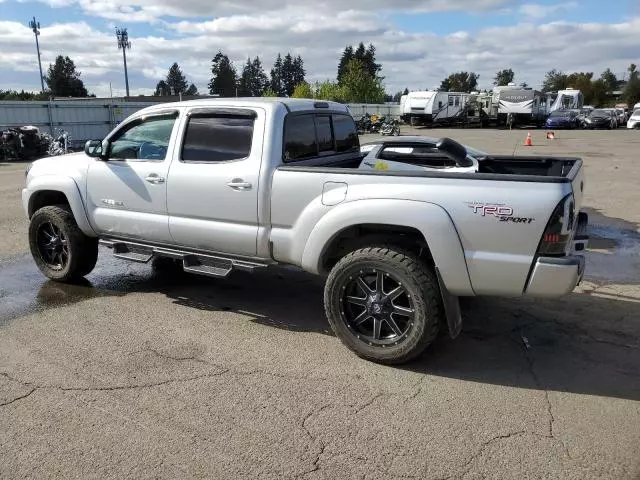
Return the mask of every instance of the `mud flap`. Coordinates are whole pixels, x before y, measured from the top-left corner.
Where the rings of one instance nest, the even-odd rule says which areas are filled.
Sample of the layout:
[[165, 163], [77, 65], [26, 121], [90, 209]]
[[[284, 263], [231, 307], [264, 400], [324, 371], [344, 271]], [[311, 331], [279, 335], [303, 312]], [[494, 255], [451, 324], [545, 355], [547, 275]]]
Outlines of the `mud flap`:
[[436, 272], [443, 302], [450, 338], [455, 339], [461, 331], [462, 327], [462, 319], [458, 296], [452, 295], [447, 289], [442, 279], [439, 269], [436, 266]]

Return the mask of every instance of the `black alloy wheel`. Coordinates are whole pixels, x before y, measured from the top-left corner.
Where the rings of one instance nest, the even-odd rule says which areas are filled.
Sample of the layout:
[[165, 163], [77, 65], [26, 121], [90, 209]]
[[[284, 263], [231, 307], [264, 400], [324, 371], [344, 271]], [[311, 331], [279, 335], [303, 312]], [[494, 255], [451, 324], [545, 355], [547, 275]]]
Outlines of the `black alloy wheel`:
[[45, 264], [53, 270], [62, 270], [67, 266], [69, 259], [69, 244], [68, 240], [64, 234], [64, 232], [51, 222], [45, 222], [38, 227], [36, 240], [40, 257]]
[[342, 288], [342, 316], [345, 323], [354, 333], [361, 340], [375, 346], [397, 345], [406, 336], [413, 325], [415, 313], [411, 297], [399, 279], [388, 272], [377, 268], [364, 269], [358, 274], [348, 278]]
[[397, 364], [404, 363], [419, 356], [437, 337], [440, 327], [446, 323], [438, 281], [434, 269], [413, 253], [391, 245], [377, 245], [373, 244], [348, 253], [330, 270], [325, 286], [324, 301], [327, 318], [336, 336], [351, 350], [362, 358], [385, 364]]

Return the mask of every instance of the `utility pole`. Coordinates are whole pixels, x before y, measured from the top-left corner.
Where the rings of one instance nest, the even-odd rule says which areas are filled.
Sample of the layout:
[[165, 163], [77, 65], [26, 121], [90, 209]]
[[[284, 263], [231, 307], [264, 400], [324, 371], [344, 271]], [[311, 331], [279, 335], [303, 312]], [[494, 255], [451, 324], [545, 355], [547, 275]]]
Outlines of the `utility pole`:
[[33, 20], [29, 22], [29, 26], [31, 27], [33, 32], [35, 36], [37, 51], [40, 76], [41, 87], [43, 94], [45, 90], [44, 83], [44, 79], [42, 71], [40, 51], [39, 48], [38, 36], [40, 35], [40, 25], [33, 16]]
[[127, 67], [126, 58], [126, 50], [131, 48], [131, 43], [128, 39], [128, 34], [126, 28], [121, 29], [116, 27], [116, 32], [118, 47], [118, 49], [122, 49], [123, 55], [124, 68], [126, 88], [126, 96], [129, 97], [129, 87]]

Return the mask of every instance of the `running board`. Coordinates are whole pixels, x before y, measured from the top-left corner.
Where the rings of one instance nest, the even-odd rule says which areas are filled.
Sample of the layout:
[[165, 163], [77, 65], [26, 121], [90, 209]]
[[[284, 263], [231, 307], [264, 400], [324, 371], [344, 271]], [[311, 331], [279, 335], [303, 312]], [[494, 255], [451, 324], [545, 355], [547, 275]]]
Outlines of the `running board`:
[[141, 263], [148, 263], [152, 258], [162, 257], [182, 260], [184, 272], [200, 274], [215, 277], [226, 277], [234, 270], [253, 271], [257, 268], [267, 267], [269, 263], [228, 257], [207, 253], [195, 252], [169, 247], [151, 245], [115, 239], [100, 239], [98, 243], [113, 250], [114, 257]]

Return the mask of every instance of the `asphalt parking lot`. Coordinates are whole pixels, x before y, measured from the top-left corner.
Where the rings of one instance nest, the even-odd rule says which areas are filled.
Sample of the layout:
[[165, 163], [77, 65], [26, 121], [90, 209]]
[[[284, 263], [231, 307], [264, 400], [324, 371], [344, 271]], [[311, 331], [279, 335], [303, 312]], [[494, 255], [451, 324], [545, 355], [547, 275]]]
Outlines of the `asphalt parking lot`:
[[[402, 367], [384, 367], [356, 358], [332, 335], [322, 312], [322, 280], [283, 268], [252, 275], [239, 273], [224, 281], [165, 271], [115, 260], [102, 250], [97, 268], [82, 285], [66, 286], [44, 280], [28, 255], [27, 226], [20, 203], [25, 164], [0, 164], [0, 478], [271, 478], [446, 479], [453, 478], [640, 479], [640, 139], [637, 131], [558, 131], [555, 140], [546, 140], [544, 131], [532, 131], [534, 147], [523, 147], [526, 131], [416, 129], [415, 133], [453, 138], [487, 151], [579, 156], [586, 160], [586, 203], [592, 220], [586, 279], [569, 297], [553, 301], [483, 298], [463, 299], [464, 330], [455, 341], [443, 339], [417, 361]], [[377, 138], [366, 134], [362, 143]]]

